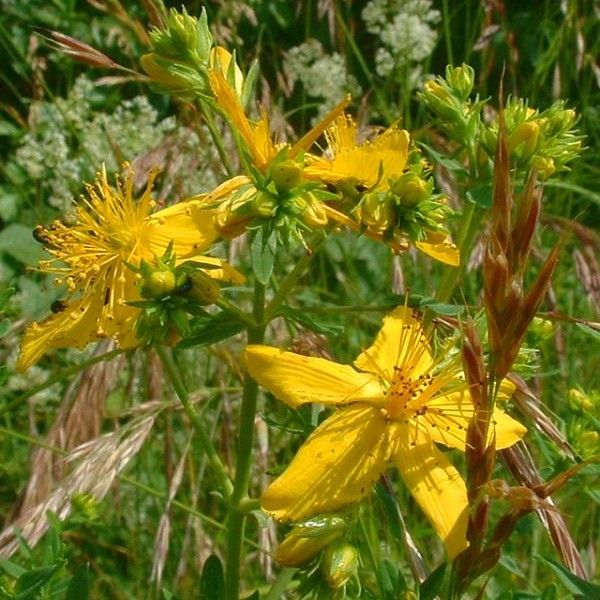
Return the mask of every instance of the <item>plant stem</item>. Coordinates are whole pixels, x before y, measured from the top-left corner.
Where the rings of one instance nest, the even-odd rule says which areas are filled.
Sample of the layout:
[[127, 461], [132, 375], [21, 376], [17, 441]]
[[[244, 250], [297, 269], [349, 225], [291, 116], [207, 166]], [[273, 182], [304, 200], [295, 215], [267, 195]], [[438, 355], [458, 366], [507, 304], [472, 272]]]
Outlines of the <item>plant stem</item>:
[[456, 268], [446, 270], [435, 295], [436, 300], [440, 302], [448, 302], [451, 298], [454, 291], [463, 276], [477, 231], [485, 214], [486, 210], [473, 202], [467, 202], [461, 223], [460, 228], [457, 234], [457, 245], [460, 251], [460, 265]]
[[212, 468], [218, 480], [221, 493], [227, 500], [232, 495], [233, 489], [232, 483], [220, 458], [205, 428], [204, 423], [191, 400], [188, 392], [183, 382], [180, 371], [169, 352], [163, 346], [157, 346], [156, 351], [160, 358], [164, 368], [179, 399], [197, 435], [203, 450], [206, 454], [209, 464]]
[[304, 255], [298, 261], [290, 273], [282, 281], [276, 293], [266, 309], [264, 317], [265, 323], [269, 323], [275, 316], [277, 311], [293, 288], [299, 278], [304, 272], [312, 259], [325, 241], [325, 237], [320, 236]]
[[212, 139], [214, 142], [221, 161], [226, 171], [228, 177], [233, 177], [234, 173], [229, 156], [224, 146], [222, 138], [216, 126], [209, 106], [204, 101], [200, 100], [199, 105]]
[[[258, 384], [246, 373], [243, 386], [242, 401], [236, 457], [236, 470], [233, 490], [230, 500], [230, 511], [228, 517], [228, 544], [226, 554], [225, 582], [227, 600], [238, 600], [239, 596], [240, 574], [240, 569], [244, 531], [247, 513], [245, 507], [247, 500], [253, 454], [254, 430], [258, 393]], [[247, 340], [249, 344], [259, 344], [263, 342], [267, 322], [265, 318], [265, 286], [256, 280], [254, 290], [253, 313], [255, 325], [247, 328]]]

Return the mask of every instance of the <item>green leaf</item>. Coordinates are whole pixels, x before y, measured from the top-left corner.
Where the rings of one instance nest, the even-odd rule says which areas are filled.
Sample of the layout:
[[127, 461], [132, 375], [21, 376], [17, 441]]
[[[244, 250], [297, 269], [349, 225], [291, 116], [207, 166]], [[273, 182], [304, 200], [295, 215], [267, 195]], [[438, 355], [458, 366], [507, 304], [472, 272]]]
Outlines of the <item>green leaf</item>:
[[90, 580], [89, 565], [86, 565], [79, 568], [75, 573], [70, 582], [65, 596], [65, 600], [88, 600], [90, 589]]
[[220, 313], [209, 319], [203, 318], [192, 319], [191, 331], [191, 335], [177, 345], [178, 348], [189, 348], [189, 347], [210, 345], [229, 338], [241, 332], [245, 327], [243, 323], [231, 316], [225, 313]]
[[339, 335], [343, 333], [344, 329], [343, 325], [328, 323], [318, 320], [315, 316], [307, 314], [300, 309], [293, 308], [289, 306], [281, 306], [277, 313], [296, 322], [309, 330], [326, 335]]
[[36, 265], [43, 256], [43, 251], [41, 246], [33, 240], [32, 234], [32, 230], [24, 225], [15, 223], [8, 226], [0, 232], [0, 250], [5, 252], [15, 259], [27, 265], [32, 266]]
[[223, 568], [222, 564], [219, 558], [213, 554], [205, 561], [201, 575], [200, 586], [200, 593], [199, 600], [223, 600], [225, 587]]
[[4, 573], [13, 578], [17, 579], [27, 572], [26, 569], [6, 559], [0, 558], [0, 568]]
[[19, 577], [15, 587], [15, 600], [32, 600], [38, 597], [38, 593], [44, 585], [49, 582], [57, 571], [63, 567], [64, 562], [62, 561], [57, 564], [30, 570]]
[[420, 303], [420, 308], [427, 308], [431, 310], [437, 314], [444, 316], [457, 316], [463, 313], [465, 309], [464, 305], [459, 305], [449, 304], [437, 302], [433, 300], [425, 300]]
[[600, 586], [587, 581], [574, 574], [562, 565], [550, 559], [539, 556], [538, 558], [548, 565], [556, 574], [563, 585], [570, 593], [582, 595], [586, 600], [600, 599]]
[[595, 328], [588, 325], [584, 323], [577, 323], [576, 326], [580, 329], [587, 334], [600, 341], [600, 331]]
[[438, 593], [442, 585], [447, 567], [447, 563], [444, 562], [437, 567], [428, 577], [427, 579], [420, 584], [419, 593], [419, 600], [433, 600]]
[[264, 285], [268, 283], [273, 272], [275, 256], [277, 244], [276, 234], [274, 231], [264, 240], [264, 229], [260, 228], [256, 232], [251, 244], [251, 254], [253, 265], [253, 270], [258, 281]]
[[476, 186], [470, 189], [467, 193], [467, 197], [473, 202], [477, 205], [483, 208], [491, 208], [493, 200], [492, 187], [490, 183]]
[[467, 175], [467, 171], [461, 163], [453, 159], [451, 159], [439, 153], [435, 150], [429, 146], [421, 142], [418, 145], [425, 149], [435, 162], [441, 165], [450, 171], [457, 172]]

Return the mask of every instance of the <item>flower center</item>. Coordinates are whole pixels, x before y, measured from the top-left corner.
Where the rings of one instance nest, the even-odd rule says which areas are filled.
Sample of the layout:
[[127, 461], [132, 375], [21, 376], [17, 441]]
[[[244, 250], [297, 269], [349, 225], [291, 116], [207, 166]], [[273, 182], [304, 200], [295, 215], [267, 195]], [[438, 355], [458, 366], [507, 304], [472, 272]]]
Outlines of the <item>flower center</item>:
[[394, 374], [386, 394], [388, 398], [388, 403], [386, 409], [389, 417], [395, 420], [403, 420], [415, 418], [424, 415], [427, 411], [427, 407], [425, 403], [426, 397], [422, 393], [433, 384], [434, 380], [432, 375], [428, 373], [421, 375], [417, 378], [413, 378], [400, 367], [396, 366], [394, 369]]

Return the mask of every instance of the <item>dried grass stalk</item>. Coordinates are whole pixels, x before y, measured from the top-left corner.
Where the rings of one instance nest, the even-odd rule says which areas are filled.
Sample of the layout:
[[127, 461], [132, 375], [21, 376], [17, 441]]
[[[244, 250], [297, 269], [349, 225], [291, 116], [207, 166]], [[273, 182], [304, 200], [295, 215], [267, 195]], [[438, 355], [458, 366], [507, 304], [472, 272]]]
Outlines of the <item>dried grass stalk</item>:
[[43, 501], [20, 515], [18, 519], [0, 533], [0, 556], [9, 557], [20, 547], [16, 534], [16, 530], [31, 547], [36, 544], [48, 528], [47, 512], [51, 511], [61, 520], [65, 520], [71, 512], [71, 498], [77, 494], [89, 494], [100, 500], [107, 494], [116, 478], [137, 454], [151, 431], [160, 409], [149, 414], [136, 418], [120, 431], [109, 433], [79, 446], [71, 452], [68, 458], [69, 463], [79, 463]]

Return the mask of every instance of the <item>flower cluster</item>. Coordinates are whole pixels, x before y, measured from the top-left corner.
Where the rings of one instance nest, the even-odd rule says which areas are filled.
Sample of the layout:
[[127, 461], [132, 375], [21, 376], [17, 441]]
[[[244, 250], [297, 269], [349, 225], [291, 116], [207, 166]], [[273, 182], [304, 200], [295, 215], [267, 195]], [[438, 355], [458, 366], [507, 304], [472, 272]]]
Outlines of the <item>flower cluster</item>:
[[[499, 391], [487, 408], [479, 404], [471, 371], [460, 363], [459, 354], [435, 352], [431, 324], [405, 303], [386, 316], [374, 341], [350, 366], [262, 344], [269, 320], [279, 316], [281, 295], [292, 288], [293, 279], [275, 287], [273, 303], [265, 307], [278, 250], [303, 245], [310, 251], [308, 235], [323, 238], [343, 226], [402, 253], [412, 246], [448, 266], [458, 267], [461, 255], [452, 240], [450, 220], [455, 215], [444, 195], [436, 192], [431, 169], [408, 132], [395, 123], [384, 129], [362, 126], [346, 111], [351, 97], [343, 96], [311, 129], [293, 141], [280, 140], [271, 132], [269, 115], [262, 109], [256, 119], [249, 101], [253, 73], [242, 73], [234, 54], [214, 43], [204, 11], [199, 19], [171, 9], [162, 28], [150, 32], [152, 51], [140, 60], [153, 85], [185, 101], [198, 102], [230, 178], [166, 207], [154, 200], [153, 185], [158, 170], [151, 171], [145, 190], [137, 198], [131, 167], [111, 185], [104, 167], [75, 208], [61, 219], [35, 229], [34, 236], [52, 257], [40, 263], [40, 270], [56, 276], [56, 283], [65, 289], [64, 298], [52, 304], [50, 316], [26, 329], [17, 368], [27, 370], [51, 348], [82, 347], [99, 338], [113, 337], [123, 350], [146, 343], [158, 346], [192, 338], [192, 318], [211, 319], [217, 312], [204, 307], [217, 304], [237, 333], [246, 328], [250, 341], [243, 354], [247, 373], [243, 397], [256, 403], [256, 382], [292, 408], [317, 402], [331, 412], [307, 439], [285, 471], [267, 487], [261, 499], [262, 508], [276, 520], [294, 523], [277, 556], [284, 565], [299, 566], [321, 553], [321, 569], [330, 587], [340, 591], [357, 579], [360, 556], [347, 537], [352, 508], [364, 499], [392, 463], [453, 559], [468, 548], [473, 491], [440, 446], [466, 452], [469, 465], [481, 414], [489, 412], [478, 447], [486, 452], [510, 447], [521, 439], [527, 430], [504, 411], [501, 404], [515, 389], [509, 381], [494, 381]], [[446, 123], [449, 134], [457, 140], [477, 140], [491, 157], [494, 138], [505, 134], [516, 164], [546, 173], [563, 168], [579, 149], [580, 139], [574, 132], [575, 115], [560, 103], [540, 113], [513, 99], [505, 110], [506, 134], [481, 119], [483, 102], [471, 98], [474, 70], [463, 65], [426, 84], [421, 98]], [[363, 11], [368, 24], [394, 49], [393, 60], [411, 64], [430, 52], [436, 34], [429, 27], [440, 17], [427, 0], [388, 4], [403, 7], [390, 24], [388, 12], [376, 14], [383, 3], [373, 0]], [[220, 294], [223, 283], [242, 284], [246, 278], [231, 265], [211, 254], [215, 242], [244, 236], [248, 236], [256, 282], [253, 312], [245, 312]], [[214, 450], [208, 462], [222, 471], [223, 493], [238, 518], [249, 477], [237, 477], [231, 493], [228, 475]], [[219, 115], [230, 128], [239, 158], [239, 170], [230, 163], [214, 117]], [[398, 28], [421, 36], [420, 50], [399, 45]], [[204, 445], [209, 440], [184, 392], [182, 402]], [[244, 409], [246, 433], [252, 431], [253, 413]], [[317, 143], [323, 136], [327, 148], [319, 152]], [[174, 369], [161, 355], [167, 371]]]

